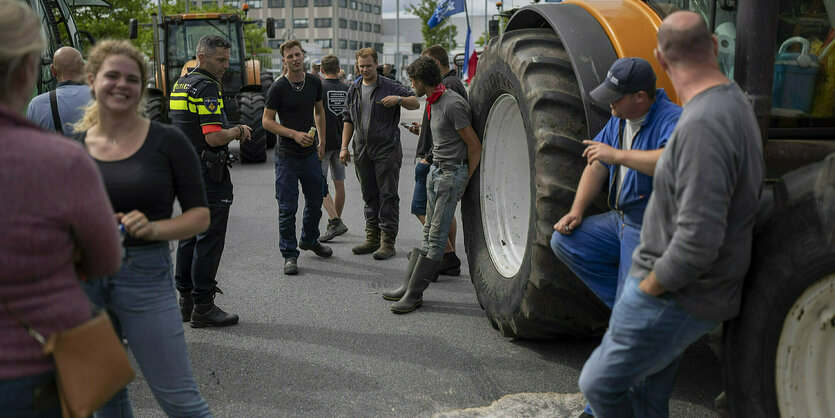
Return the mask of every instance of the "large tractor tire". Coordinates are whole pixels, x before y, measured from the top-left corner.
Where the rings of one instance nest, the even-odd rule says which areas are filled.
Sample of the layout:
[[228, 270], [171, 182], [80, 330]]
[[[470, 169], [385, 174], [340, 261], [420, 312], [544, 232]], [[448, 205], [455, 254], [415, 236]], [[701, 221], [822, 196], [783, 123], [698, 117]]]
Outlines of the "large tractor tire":
[[582, 140], [589, 137], [584, 106], [570, 58], [557, 35], [551, 29], [521, 29], [507, 32], [492, 41], [488, 49], [481, 57], [470, 93], [474, 127], [483, 145], [481, 164], [471, 180], [462, 202], [462, 214], [466, 248], [472, 280], [480, 303], [494, 327], [507, 337], [534, 338], [586, 337], [600, 335], [605, 331], [610, 310], [554, 256], [549, 246], [554, 223], [569, 210], [584, 165]]
[[250, 140], [240, 143], [241, 163], [260, 163], [266, 161], [266, 140], [265, 131], [262, 126], [262, 118], [264, 109], [265, 99], [264, 95], [259, 92], [241, 92], [236, 96], [237, 100], [240, 119], [240, 123], [247, 125], [252, 128]]
[[[266, 98], [268, 92], [270, 88], [274, 82], [274, 77], [272, 73], [263, 71], [261, 73], [261, 78], [262, 92]], [[273, 133], [265, 130], [266, 140], [266, 148], [270, 149], [274, 148], [277, 142], [277, 136]]]
[[732, 415], [736, 417], [835, 417], [835, 279], [835, 154], [831, 154], [825, 161], [789, 173], [767, 191], [763, 210], [755, 231], [751, 268], [744, 283], [740, 315], [725, 325], [723, 357], [723, 381]]
[[167, 117], [165, 98], [161, 93], [157, 92], [149, 91], [145, 107], [145, 113], [148, 118], [153, 121], [162, 122], [166, 121]]
[[266, 96], [269, 89], [272, 85], [274, 81], [274, 77], [272, 73], [264, 71], [261, 71], [260, 76], [260, 83], [262, 87], [262, 93]]

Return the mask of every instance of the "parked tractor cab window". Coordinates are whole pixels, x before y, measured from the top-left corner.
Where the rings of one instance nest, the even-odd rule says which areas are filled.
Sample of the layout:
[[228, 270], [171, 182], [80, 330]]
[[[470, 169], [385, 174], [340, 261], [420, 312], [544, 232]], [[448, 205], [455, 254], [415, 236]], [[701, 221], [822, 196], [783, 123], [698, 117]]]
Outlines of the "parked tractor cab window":
[[[169, 42], [167, 46], [168, 50], [166, 55], [170, 61], [166, 63], [166, 72], [168, 83], [171, 84], [181, 77], [182, 67], [190, 60], [196, 60], [195, 54], [197, 43], [204, 35], [216, 35], [228, 39], [236, 39], [240, 36], [235, 32], [238, 28], [229, 21], [223, 22], [212, 20], [182, 20], [178, 22], [176, 20], [168, 26], [168, 36]], [[223, 79], [224, 85], [229, 81], [240, 78], [240, 72], [236, 70], [241, 66], [239, 47], [238, 42], [232, 42], [230, 62], [230, 67], [224, 75]], [[239, 84], [236, 88], [240, 88]]]
[[[780, 0], [775, 51], [774, 79], [772, 89], [771, 128], [814, 128], [835, 126], [835, 48], [831, 48], [835, 41], [835, 0]], [[663, 16], [678, 10], [687, 9], [702, 14], [718, 39], [718, 59], [721, 70], [730, 78], [734, 80], [734, 65], [736, 46], [736, 10], [732, 3], [724, 0], [672, 0], [649, 2]]]
[[[79, 33], [66, 2], [60, 1], [49, 2], [37, 0], [29, 0], [28, 2], [42, 22], [40, 30], [43, 30], [46, 47], [42, 57], [50, 60], [56, 50], [62, 46], [71, 46], [84, 53]], [[57, 83], [51, 73], [49, 65], [41, 65], [41, 74], [40, 81], [37, 86], [37, 93], [42, 93], [54, 89]]]
[[[835, 51], [832, 47], [835, 42], [835, 0], [781, 0], [778, 18], [775, 69], [772, 103], [772, 115], [778, 119], [784, 118], [815, 119], [830, 119], [828, 125], [833, 125], [835, 113]], [[818, 125], [820, 121], [809, 121], [798, 123]], [[781, 125], [787, 122], [778, 120]]]

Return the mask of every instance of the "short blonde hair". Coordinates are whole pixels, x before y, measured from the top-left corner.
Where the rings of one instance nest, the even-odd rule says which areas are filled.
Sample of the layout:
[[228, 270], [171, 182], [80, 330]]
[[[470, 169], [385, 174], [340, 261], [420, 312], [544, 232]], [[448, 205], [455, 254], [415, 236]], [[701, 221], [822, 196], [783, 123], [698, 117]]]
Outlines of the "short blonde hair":
[[[0, 25], [3, 29], [0, 33], [0, 97], [6, 97], [9, 87], [17, 81], [11, 79], [13, 73], [29, 57], [35, 54], [35, 58], [42, 53], [45, 45], [39, 29], [40, 23], [36, 15], [26, 4], [15, 0], [0, 0]], [[40, 61], [35, 59], [36, 64]]]
[[372, 56], [375, 64], [378, 63], [378, 57], [377, 52], [373, 48], [367, 47], [365, 48], [359, 49], [356, 53], [356, 59]]
[[[104, 40], [98, 42], [90, 53], [85, 69], [85, 74], [87, 78], [96, 76], [100, 70], [105, 60], [111, 56], [118, 55], [125, 56], [135, 61], [139, 67], [141, 88], [140, 92], [141, 98], [137, 105], [136, 110], [138, 114], [144, 115], [145, 100], [145, 96], [147, 92], [147, 77], [148, 69], [143, 54], [134, 46], [129, 41], [123, 40]], [[99, 123], [98, 105], [97, 100], [94, 100], [86, 107], [83, 118], [73, 126], [76, 133], [88, 130]]]

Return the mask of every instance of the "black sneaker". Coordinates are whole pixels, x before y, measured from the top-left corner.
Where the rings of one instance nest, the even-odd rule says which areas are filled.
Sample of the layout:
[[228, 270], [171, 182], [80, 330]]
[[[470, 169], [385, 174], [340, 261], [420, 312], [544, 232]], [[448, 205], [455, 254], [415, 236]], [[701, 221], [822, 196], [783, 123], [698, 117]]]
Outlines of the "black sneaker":
[[337, 236], [341, 235], [347, 232], [348, 230], [347, 226], [344, 224], [340, 218], [333, 218], [328, 221], [328, 225], [326, 231], [319, 239], [320, 242], [327, 242], [331, 240]]
[[283, 270], [285, 275], [294, 275], [298, 274], [297, 258], [289, 258], [285, 260], [284, 266], [284, 270]]
[[320, 243], [321, 242], [317, 242], [312, 245], [299, 244], [299, 249], [304, 250], [311, 250], [318, 256], [323, 258], [327, 258], [332, 256], [333, 252], [331, 248]]
[[443, 258], [441, 262], [438, 267], [437, 274], [432, 281], [436, 281], [438, 279], [438, 275], [442, 275], [456, 276], [460, 275], [461, 271], [460, 267], [461, 263], [455, 252], [448, 252], [443, 254]]
[[184, 294], [180, 292], [180, 296], [178, 300], [179, 305], [183, 322], [189, 322], [191, 319], [192, 312], [194, 305], [193, 299], [190, 291]]

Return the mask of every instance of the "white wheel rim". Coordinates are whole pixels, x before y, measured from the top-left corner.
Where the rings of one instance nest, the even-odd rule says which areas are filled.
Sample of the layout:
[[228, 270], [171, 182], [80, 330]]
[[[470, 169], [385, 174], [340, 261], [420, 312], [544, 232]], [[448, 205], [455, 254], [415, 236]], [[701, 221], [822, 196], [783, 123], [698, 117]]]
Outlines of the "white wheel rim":
[[792, 307], [784, 322], [777, 349], [775, 377], [778, 407], [782, 417], [835, 417], [835, 350], [835, 274], [830, 274], [804, 291]]
[[527, 246], [531, 212], [531, 184], [530, 155], [524, 122], [517, 100], [511, 94], [502, 94], [493, 104], [489, 112], [482, 141], [483, 148], [480, 166], [480, 194], [482, 222], [487, 247], [494, 266], [503, 277], [510, 278], [516, 275], [520, 269]]

